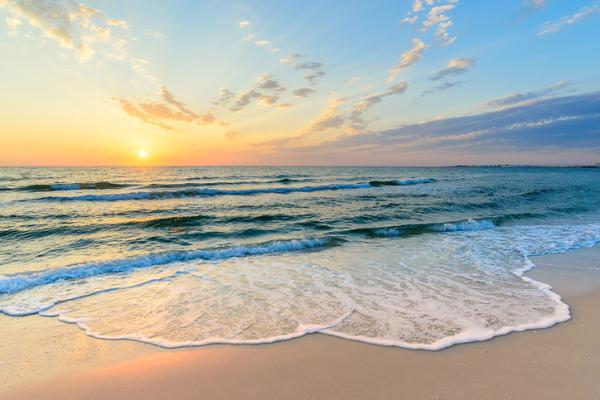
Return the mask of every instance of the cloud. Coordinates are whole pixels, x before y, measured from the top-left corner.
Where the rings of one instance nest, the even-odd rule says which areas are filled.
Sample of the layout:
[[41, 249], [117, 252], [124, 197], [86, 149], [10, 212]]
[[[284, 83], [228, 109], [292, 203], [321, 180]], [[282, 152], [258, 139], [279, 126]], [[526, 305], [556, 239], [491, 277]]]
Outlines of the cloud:
[[412, 65], [418, 61], [422, 58], [422, 54], [426, 47], [423, 41], [418, 38], [413, 38], [413, 47], [401, 55], [400, 62], [394, 67], [390, 70], [388, 82], [394, 81], [398, 74]]
[[422, 4], [421, 0], [414, 0], [412, 8], [413, 13], [414, 12], [419, 12], [423, 8], [423, 4]]
[[304, 79], [308, 81], [310, 85], [316, 85], [320, 79], [326, 75], [325, 71], [320, 70], [309, 73], [305, 73], [304, 75]]
[[241, 111], [249, 105], [255, 100], [264, 105], [277, 107], [281, 109], [290, 107], [288, 103], [283, 104], [279, 103], [279, 95], [287, 89], [272, 75], [262, 75], [257, 81], [254, 88], [242, 92], [237, 98], [234, 105], [229, 109], [234, 112]]
[[447, 67], [438, 71], [429, 78], [432, 80], [438, 80], [444, 78], [448, 76], [453, 76], [461, 74], [467, 72], [474, 63], [474, 59], [463, 58], [465, 59], [454, 59], [449, 61]]
[[259, 89], [264, 89], [271, 90], [279, 92], [285, 91], [286, 89], [282, 84], [273, 77], [273, 75], [262, 75], [257, 82], [257, 86], [255, 86]]
[[107, 18], [106, 21], [107, 25], [121, 28], [122, 29], [128, 29], [128, 24], [126, 21], [118, 19]]
[[234, 97], [235, 99], [235, 93], [225, 88], [220, 88], [217, 97], [213, 102], [212, 104], [216, 106], [222, 106], [228, 104]]
[[261, 38], [256, 40], [256, 34], [251, 31], [251, 24], [248, 20], [243, 20], [238, 23], [239, 29], [246, 32], [242, 38], [243, 41], [249, 41], [247, 42], [253, 41], [254, 45], [258, 47], [268, 51], [272, 53], [279, 53], [280, 51], [278, 48], [274, 47], [271, 41], [266, 39]]
[[161, 97], [168, 103], [175, 106], [175, 107], [181, 111], [186, 114], [193, 114], [193, 112], [189, 111], [183, 103], [176, 99], [174, 95], [164, 86], [162, 86], [160, 90]]
[[111, 28], [127, 29], [127, 22], [122, 20], [107, 18], [101, 10], [92, 8], [82, 3], [78, 4], [72, 1], [50, 0], [45, 1], [25, 0], [5, 0], [0, 2], [0, 7], [6, 7], [13, 15], [7, 19], [10, 29], [8, 34], [17, 35], [16, 27], [21, 25], [21, 20], [25, 21], [31, 26], [38, 29], [44, 37], [56, 41], [61, 47], [71, 49], [78, 60], [83, 61], [91, 60], [97, 52], [96, 44], [100, 43], [108, 46], [107, 55], [116, 58], [124, 58], [125, 40], [114, 36]]
[[11, 36], [16, 36], [18, 27], [22, 24], [20, 19], [11, 17], [6, 17], [6, 22], [9, 28], [8, 35]]
[[298, 53], [297, 53], [290, 55], [291, 56], [285, 58], [281, 58], [279, 61], [283, 64], [292, 64], [296, 63], [297, 60], [302, 57], [302, 55]]
[[144, 112], [138, 108], [138, 106], [134, 104], [123, 98], [114, 97], [114, 100], [120, 103], [122, 110], [126, 112], [130, 116], [136, 118], [141, 121], [147, 123], [155, 125], [163, 129], [172, 131], [175, 129], [171, 126], [167, 125], [155, 120], [149, 115]]
[[542, 27], [538, 33], [538, 36], [541, 36], [561, 31], [567, 27], [575, 24], [587, 18], [594, 14], [600, 13], [600, 5], [593, 5], [581, 9], [576, 13], [570, 16], [566, 16], [562, 18], [556, 22], [546, 22]]
[[[269, 51], [273, 53], [278, 53], [280, 50], [277, 48], [273, 47], [271, 42], [269, 40], [261, 39], [262, 40], [258, 40], [254, 41], [254, 44], [258, 47], [262, 48]], [[243, 40], [252, 40], [255, 36], [254, 34], [250, 33], [243, 38]]]
[[293, 91], [294, 96], [299, 97], [308, 97], [316, 92], [314, 89], [308, 88], [301, 88]]
[[338, 114], [338, 108], [347, 100], [344, 98], [334, 98], [329, 101], [327, 105], [320, 113], [315, 120], [313, 120], [305, 131], [305, 134], [323, 131], [329, 129], [343, 127], [345, 119], [342, 115]]
[[552, 98], [529, 104], [474, 115], [434, 120], [417, 124], [411, 124], [375, 133], [367, 133], [341, 137], [321, 145], [303, 148], [308, 152], [320, 152], [332, 150], [346, 153], [368, 149], [372, 158], [375, 154], [390, 153], [398, 156], [402, 150], [417, 151], [440, 151], [477, 153], [478, 152], [498, 152], [541, 151], [545, 149], [600, 149], [600, 91], [580, 95]]
[[315, 70], [322, 69], [323, 66], [322, 63], [310, 61], [299, 64], [296, 65], [295, 68], [301, 70]]
[[525, 6], [529, 8], [536, 9], [540, 9], [546, 6], [547, 0], [525, 0]]
[[311, 61], [300, 63], [295, 65], [295, 70], [301, 70], [305, 71], [304, 74], [304, 79], [307, 80], [310, 85], [316, 85], [320, 79], [326, 75], [325, 71], [323, 69], [323, 64], [319, 62]]
[[139, 58], [131, 58], [130, 63], [131, 69], [139, 76], [149, 82], [157, 86], [161, 86], [159, 80], [146, 69], [146, 66], [150, 63], [148, 60]]
[[344, 85], [350, 85], [359, 80], [360, 80], [360, 77], [356, 76], [354, 76], [350, 78], [345, 80], [344, 83]]
[[202, 126], [206, 125], [210, 125], [218, 123], [223, 125], [224, 123], [220, 121], [210, 112], [199, 114], [189, 109], [185, 104], [180, 101], [164, 86], [162, 86], [159, 93], [164, 102], [151, 102], [147, 101], [135, 103], [120, 97], [112, 98], [120, 104], [122, 109], [129, 115], [143, 122], [155, 125], [167, 130], [175, 130], [172, 123], [194, 123]]
[[458, 81], [454, 82], [445, 82], [439, 85], [430, 88], [425, 90], [419, 97], [419, 98], [424, 97], [437, 92], [444, 91], [462, 84], [462, 81]]
[[569, 81], [562, 81], [548, 87], [533, 91], [521, 93], [517, 93], [487, 102], [485, 105], [490, 108], [496, 108], [512, 106], [517, 104], [536, 100], [541, 98], [558, 94], [564, 89], [573, 83]]
[[400, 22], [409, 24], [413, 24], [417, 22], [418, 18], [418, 16], [416, 15], [411, 17], [406, 17], [400, 20]]
[[230, 131], [225, 132], [225, 134], [224, 134], [227, 139], [232, 140], [236, 138], [239, 134], [237, 131], [233, 130], [228, 130]]
[[[453, 23], [447, 13], [455, 8], [459, 0], [449, 0], [447, 4], [431, 7], [422, 25], [421, 31], [425, 31], [436, 26], [435, 35], [437, 42], [440, 46], [447, 46], [454, 42], [458, 37], [449, 35], [448, 30], [453, 24]], [[431, 5], [434, 2], [427, 2]]]
[[338, 109], [347, 99], [339, 97], [335, 97], [330, 99], [324, 108], [319, 112], [318, 116], [296, 135], [291, 137], [271, 140], [267, 142], [258, 143], [257, 146], [278, 147], [284, 147], [293, 142], [303, 139], [312, 134], [336, 128], [343, 128], [345, 121], [345, 117], [339, 113]]
[[144, 35], [150, 37], [158, 39], [165, 39], [166, 37], [166, 35], [162, 33], [155, 31], [151, 29], [147, 29], [145, 30], [144, 31]]
[[253, 99], [259, 99], [263, 97], [263, 94], [253, 89], [242, 93], [238, 98], [235, 103], [233, 107], [231, 107], [231, 111], [235, 112], [240, 111], [246, 107], [251, 103]]
[[352, 129], [363, 129], [366, 127], [366, 123], [364, 119], [364, 113], [377, 104], [381, 103], [384, 98], [390, 96], [404, 93], [408, 87], [408, 83], [403, 81], [388, 88], [383, 92], [373, 95], [367, 97], [352, 107], [349, 115], [350, 125]]
[[266, 47], [271, 45], [271, 42], [267, 40], [257, 40], [256, 42], [255, 40], [255, 45], [259, 47]]

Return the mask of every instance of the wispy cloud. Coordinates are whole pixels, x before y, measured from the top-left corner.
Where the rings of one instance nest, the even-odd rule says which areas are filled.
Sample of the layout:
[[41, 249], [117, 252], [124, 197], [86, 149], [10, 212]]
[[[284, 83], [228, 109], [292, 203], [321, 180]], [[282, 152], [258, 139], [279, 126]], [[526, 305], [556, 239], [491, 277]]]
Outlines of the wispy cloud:
[[151, 29], [145, 29], [144, 31], [144, 35], [152, 38], [161, 39], [161, 40], [166, 38], [166, 35], [164, 34]]
[[[322, 63], [314, 61], [299, 61], [306, 55], [298, 53], [293, 53], [288, 56], [279, 58], [280, 63], [292, 66], [295, 70], [303, 72], [304, 79], [312, 86], [316, 86], [318, 83], [326, 74]], [[273, 43], [269, 40], [261, 38], [256, 40], [257, 36], [252, 32], [247, 32], [243, 38], [246, 41], [252, 41], [258, 47], [266, 50], [272, 53], [280, 53], [280, 49], [273, 46]], [[250, 26], [250, 21], [241, 21], [239, 24], [240, 29], [247, 30]], [[312, 92], [308, 92], [304, 89], [299, 89], [300, 91], [294, 94], [298, 97], [305, 97]], [[247, 95], [253, 98], [261, 99], [260, 94], [258, 94], [254, 91], [248, 91]], [[279, 106], [287, 106], [284, 104], [280, 104]]]
[[354, 105], [351, 109], [349, 117], [350, 125], [353, 130], [363, 130], [367, 125], [364, 119], [364, 113], [375, 105], [381, 103], [383, 99], [387, 97], [404, 93], [408, 87], [408, 82], [403, 81], [388, 88], [382, 92], [369, 96]]
[[227, 104], [234, 98], [235, 98], [235, 93], [231, 91], [226, 88], [220, 88], [217, 96], [215, 100], [213, 100], [212, 104], [216, 106], [223, 106]]
[[310, 122], [307, 126], [294, 136], [290, 137], [271, 140], [267, 142], [258, 143], [257, 146], [276, 147], [285, 147], [291, 143], [296, 142], [313, 134], [335, 128], [342, 128], [345, 122], [345, 118], [343, 114], [339, 112], [339, 108], [346, 102], [346, 99], [342, 97], [333, 97], [328, 102], [324, 108], [319, 113], [317, 117]]
[[280, 51], [278, 48], [274, 47], [271, 41], [267, 39], [261, 38], [257, 38], [256, 33], [248, 30], [251, 29], [251, 25], [250, 21], [243, 20], [238, 23], [238, 25], [241, 31], [245, 33], [242, 38], [243, 41], [253, 42], [256, 46], [272, 53], [277, 53]]
[[438, 80], [444, 78], [448, 76], [453, 76], [461, 74], [467, 72], [471, 67], [474, 63], [474, 59], [465, 58], [461, 59], [453, 59], [449, 61], [447, 67], [440, 70], [430, 76], [430, 80]]
[[271, 42], [268, 40], [257, 40], [256, 42], [255, 40], [255, 45], [257, 45], [259, 47], [267, 47], [271, 45]]
[[563, 17], [559, 21], [555, 22], [546, 22], [542, 27], [538, 33], [539, 36], [541, 36], [561, 31], [567, 27], [578, 23], [594, 14], [600, 13], [600, 5], [593, 5], [581, 9], [576, 13], [572, 15]]
[[344, 81], [344, 85], [350, 85], [360, 80], [360, 77], [356, 76], [352, 76], [354, 77], [349, 78]]
[[[422, 30], [425, 31], [435, 26], [435, 35], [437, 43], [442, 46], [446, 46], [451, 44], [458, 38], [455, 36], [451, 36], [448, 32], [448, 30], [453, 24], [452, 20], [447, 13], [455, 8], [459, 0], [448, 0], [447, 4], [431, 7], [422, 25]], [[433, 2], [428, 3], [433, 5]]]
[[460, 85], [462, 84], [462, 81], [456, 81], [454, 82], [445, 82], [438, 85], [432, 87], [423, 91], [419, 98], [427, 96], [432, 94], [438, 92], [444, 91]]
[[324, 144], [302, 148], [301, 151], [322, 153], [328, 150], [342, 152], [347, 155], [358, 149], [363, 154], [367, 148], [371, 157], [385, 153], [398, 155], [401, 150], [422, 151], [436, 151], [445, 150], [472, 152], [500, 151], [504, 150], [517, 152], [532, 150], [539, 151], [545, 149], [600, 149], [600, 91], [576, 96], [559, 97], [496, 111], [460, 117], [434, 120], [424, 123], [407, 125], [374, 133], [359, 134], [340, 137]]
[[154, 119], [153, 117], [142, 110], [135, 104], [123, 98], [115, 97], [114, 100], [118, 102], [123, 110], [126, 114], [143, 122], [154, 125], [166, 130], [172, 131], [176, 130], [171, 126], [163, 123], [158, 120]]
[[308, 88], [301, 88], [293, 91], [294, 96], [299, 97], [307, 97], [315, 93], [316, 92], [314, 89]]
[[11, 35], [17, 35], [16, 28], [20, 25], [22, 20], [40, 31], [43, 37], [56, 41], [61, 47], [73, 50], [77, 59], [81, 61], [89, 61], [97, 54], [97, 44], [104, 44], [108, 49], [105, 55], [117, 58], [125, 58], [125, 40], [114, 36], [114, 29], [124, 30], [128, 28], [127, 21], [106, 17], [103, 11], [92, 8], [82, 3], [78, 4], [70, 1], [51, 0], [43, 1], [26, 0], [22, 1], [10, 0], [0, 1], [0, 7], [6, 7], [14, 14], [8, 21]]
[[220, 121], [210, 112], [199, 114], [191, 110], [182, 102], [175, 97], [166, 87], [162, 86], [159, 94], [163, 102], [151, 101], [147, 101], [133, 102], [121, 97], [115, 97], [114, 100], [118, 102], [125, 113], [143, 122], [155, 125], [163, 129], [172, 131], [176, 130], [172, 123], [180, 123], [185, 124], [194, 123], [200, 125], [225, 124]]
[[320, 79], [326, 75], [326, 74], [323, 68], [323, 64], [319, 62], [309, 61], [301, 63], [295, 65], [295, 70], [301, 70], [305, 71], [304, 78], [308, 81], [310, 85], [316, 85]]
[[497, 99], [487, 102], [486, 107], [492, 108], [507, 107], [526, 102], [534, 101], [544, 97], [553, 96], [561, 93], [561, 91], [573, 83], [569, 81], [562, 81], [541, 89], [533, 91], [520, 93], [516, 93]]
[[425, 43], [419, 38], [413, 38], [413, 47], [401, 55], [400, 62], [394, 67], [390, 69], [388, 81], [389, 82], [393, 81], [401, 72], [409, 67], [421, 59], [423, 51], [426, 49]]
[[325, 108], [320, 113], [316, 119], [311, 122], [305, 132], [310, 133], [323, 131], [332, 128], [338, 128], [344, 125], [344, 117], [338, 113], [338, 109], [347, 99], [337, 97], [330, 100]]
[[243, 110], [255, 100], [264, 105], [271, 106], [278, 108], [290, 108], [289, 104], [279, 102], [281, 93], [285, 91], [287, 88], [272, 75], [262, 75], [256, 82], [254, 88], [242, 92], [237, 98], [230, 110], [236, 112]]
[[405, 17], [400, 20], [400, 22], [408, 24], [415, 24], [418, 20], [419, 16], [417, 15], [415, 15], [411, 17]]
[[302, 55], [298, 53], [295, 53], [287, 57], [279, 59], [280, 63], [285, 64], [295, 64], [302, 56]]
[[281, 92], [287, 90], [273, 75], [263, 75], [258, 79], [257, 84], [257, 89], [263, 89], [272, 90], [277, 92]]
[[546, 6], [547, 2], [547, 0], [525, 0], [525, 5], [527, 8], [536, 9], [540, 9]]
[[412, 7], [412, 11], [415, 12], [419, 12], [423, 8], [423, 4], [421, 0], [414, 0]]
[[237, 131], [233, 130], [228, 130], [230, 131], [226, 131], [225, 134], [224, 134], [227, 139], [232, 140], [236, 138], [239, 134]]

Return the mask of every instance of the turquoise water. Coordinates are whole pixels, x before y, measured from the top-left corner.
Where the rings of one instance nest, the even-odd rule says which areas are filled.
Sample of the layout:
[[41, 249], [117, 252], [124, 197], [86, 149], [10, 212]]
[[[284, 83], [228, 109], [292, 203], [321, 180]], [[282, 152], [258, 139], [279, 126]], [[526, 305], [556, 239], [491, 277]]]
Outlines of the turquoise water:
[[593, 245], [600, 240], [600, 169], [566, 168], [258, 168], [230, 168], [0, 168], [0, 310], [7, 315], [41, 314], [77, 324], [90, 335], [101, 338], [138, 340], [167, 347], [221, 343], [264, 343], [320, 332], [371, 343], [437, 350], [455, 343], [485, 339], [512, 331], [548, 326], [569, 318], [569, 308], [547, 286], [522, 276], [532, 266], [528, 256]]

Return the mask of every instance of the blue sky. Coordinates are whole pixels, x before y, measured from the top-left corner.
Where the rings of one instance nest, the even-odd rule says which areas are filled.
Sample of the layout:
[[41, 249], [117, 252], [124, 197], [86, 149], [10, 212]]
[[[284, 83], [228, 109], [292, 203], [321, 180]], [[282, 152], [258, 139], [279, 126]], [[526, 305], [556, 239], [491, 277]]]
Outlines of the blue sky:
[[[158, 2], [0, 0], [0, 49], [6, 57], [0, 68], [2, 118], [7, 129], [0, 134], [7, 144], [0, 154], [0, 164], [58, 163], [128, 164], [141, 147], [148, 150], [154, 164], [396, 164], [429, 165], [453, 163], [575, 163], [600, 161], [600, 107], [594, 92], [600, 90], [600, 9], [599, 1], [523, 0], [477, 2], [461, 0], [359, 1], [180, 1]], [[481, 134], [455, 124], [465, 116], [476, 116], [479, 131], [498, 119], [502, 114], [505, 125]], [[400, 132], [419, 145], [410, 146], [388, 132]], [[429, 140], [444, 134], [462, 144], [449, 146], [447, 140]], [[394, 148], [381, 149], [381, 137], [394, 141]], [[514, 134], [496, 134], [510, 127]], [[517, 106], [521, 113], [506, 111]], [[569, 100], [546, 103], [562, 97]]]

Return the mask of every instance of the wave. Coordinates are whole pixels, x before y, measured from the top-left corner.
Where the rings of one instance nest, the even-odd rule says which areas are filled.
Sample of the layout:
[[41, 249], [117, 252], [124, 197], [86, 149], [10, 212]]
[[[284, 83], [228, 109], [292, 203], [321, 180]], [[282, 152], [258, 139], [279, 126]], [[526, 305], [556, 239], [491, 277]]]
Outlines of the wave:
[[548, 194], [557, 193], [561, 192], [564, 189], [552, 188], [544, 188], [540, 189], [536, 189], [525, 192], [520, 194], [521, 197], [528, 198], [534, 198]]
[[58, 201], [112, 201], [135, 200], [151, 200], [196, 197], [204, 197], [224, 195], [237, 196], [245, 196], [263, 194], [285, 194], [297, 192], [310, 192], [321, 191], [344, 190], [366, 188], [371, 186], [368, 184], [335, 184], [316, 186], [309, 186], [289, 188], [284, 187], [280, 188], [247, 189], [239, 190], [198, 189], [194, 190], [170, 191], [142, 192], [135, 192], [119, 194], [101, 195], [87, 195], [66, 197], [58, 196], [53, 196], [45, 197], [39, 200]]
[[[260, 175], [229, 175], [232, 179], [245, 180], [251, 179], [265, 181], [269, 179], [273, 181], [280, 180], [297, 180], [304, 179], [313, 180], [313, 175], [297, 174], [277, 174], [268, 176]], [[208, 176], [204, 177], [191, 177], [184, 179], [187, 181], [200, 181], [215, 180], [222, 179], [222, 176]], [[232, 182], [231, 180], [226, 182]]]
[[190, 188], [199, 187], [237, 185], [249, 185], [272, 184], [282, 184], [286, 185], [294, 183], [298, 183], [314, 181], [314, 179], [304, 178], [306, 179], [282, 178], [283, 179], [263, 180], [246, 180], [224, 181], [213, 181], [194, 183], [154, 183], [143, 186], [143, 188], [153, 189], [170, 188], [182, 188], [186, 187]]
[[0, 276], [0, 294], [11, 294], [39, 286], [53, 283], [59, 281], [81, 279], [100, 275], [121, 273], [136, 269], [157, 266], [175, 262], [194, 261], [213, 261], [241, 257], [298, 251], [321, 248], [337, 245], [341, 239], [331, 238], [322, 239], [304, 239], [284, 241], [276, 241], [254, 246], [244, 246], [201, 250], [177, 251], [149, 254], [114, 260], [94, 262], [73, 265], [67, 267], [32, 273]]
[[[229, 190], [209, 189], [204, 188], [192, 190], [168, 191], [145, 191], [102, 195], [60, 196], [52, 196], [44, 197], [38, 200], [55, 201], [113, 201], [136, 200], [151, 200], [196, 197], [223, 196], [246, 196], [264, 194], [286, 194], [300, 192], [310, 192], [361, 189], [372, 188], [382, 185], [373, 182], [364, 183], [332, 184], [323, 185], [294, 187], [279, 187], [248, 189]], [[396, 186], [433, 182], [433, 180], [424, 178], [416, 180], [402, 180], [394, 181]]]
[[435, 180], [431, 178], [417, 178], [413, 179], [391, 180], [380, 181], [376, 180], [368, 182], [372, 187], [386, 186], [405, 186], [410, 185], [423, 184], [435, 182]]
[[126, 188], [133, 185], [127, 184], [120, 184], [108, 182], [94, 182], [90, 183], [78, 183], [56, 184], [38, 184], [30, 185], [18, 188], [16, 190], [36, 192], [58, 191], [81, 190], [102, 190]]
[[467, 220], [442, 223], [407, 224], [395, 226], [375, 227], [353, 229], [343, 232], [349, 234], [361, 234], [370, 237], [386, 237], [413, 236], [430, 233], [455, 232], [476, 231], [489, 229], [493, 229], [497, 225], [491, 219], [480, 219], [482, 220], [471, 219]]

